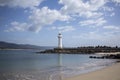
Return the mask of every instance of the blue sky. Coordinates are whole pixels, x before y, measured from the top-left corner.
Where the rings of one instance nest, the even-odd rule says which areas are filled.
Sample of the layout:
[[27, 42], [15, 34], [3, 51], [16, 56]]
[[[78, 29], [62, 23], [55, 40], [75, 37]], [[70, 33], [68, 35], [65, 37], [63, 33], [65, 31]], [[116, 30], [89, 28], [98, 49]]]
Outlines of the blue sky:
[[90, 46], [102, 45], [113, 46], [120, 46], [120, 0], [28, 0], [0, 0], [0, 41], [5, 41], [14, 43], [25, 44], [30, 44], [42, 46], [57, 46], [57, 36], [59, 32], [61, 32], [63, 36], [63, 46], [66, 47]]

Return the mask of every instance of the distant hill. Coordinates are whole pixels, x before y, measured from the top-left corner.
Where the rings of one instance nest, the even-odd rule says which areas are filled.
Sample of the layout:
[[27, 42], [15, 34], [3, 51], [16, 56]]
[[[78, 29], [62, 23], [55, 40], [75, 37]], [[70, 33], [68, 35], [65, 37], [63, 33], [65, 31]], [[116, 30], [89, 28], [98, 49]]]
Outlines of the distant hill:
[[51, 47], [43, 46], [39, 46], [26, 44], [20, 44], [12, 43], [1, 41], [0, 42], [0, 49], [42, 49], [53, 48]]

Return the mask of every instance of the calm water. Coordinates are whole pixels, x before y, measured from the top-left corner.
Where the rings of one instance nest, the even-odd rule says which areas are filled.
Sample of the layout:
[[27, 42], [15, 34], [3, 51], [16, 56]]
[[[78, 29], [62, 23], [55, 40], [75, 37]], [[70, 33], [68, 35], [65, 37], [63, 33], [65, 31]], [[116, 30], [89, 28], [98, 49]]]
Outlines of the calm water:
[[0, 80], [61, 80], [62, 78], [76, 75], [84, 73], [98, 69], [102, 68], [115, 62], [115, 60], [103, 59], [90, 59], [89, 56], [91, 55], [79, 55], [73, 54], [75, 55], [69, 54], [38, 54], [34, 53], [37, 51], [33, 50], [1, 50], [0, 53]]

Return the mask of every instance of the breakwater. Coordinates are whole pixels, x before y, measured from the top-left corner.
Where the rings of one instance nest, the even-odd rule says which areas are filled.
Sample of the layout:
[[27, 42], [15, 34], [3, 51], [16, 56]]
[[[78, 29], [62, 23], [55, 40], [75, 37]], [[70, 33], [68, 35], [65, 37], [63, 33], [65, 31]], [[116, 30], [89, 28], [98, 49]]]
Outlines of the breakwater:
[[87, 54], [91, 54], [101, 52], [107, 53], [112, 52], [120, 52], [120, 47], [110, 47], [104, 46], [98, 47], [99, 46], [95, 47], [84, 47], [70, 48], [61, 48], [63, 49], [58, 48], [50, 49], [43, 51], [39, 52], [42, 53], [61, 53], [74, 54], [82, 54], [80, 53], [84, 54], [82, 53]]

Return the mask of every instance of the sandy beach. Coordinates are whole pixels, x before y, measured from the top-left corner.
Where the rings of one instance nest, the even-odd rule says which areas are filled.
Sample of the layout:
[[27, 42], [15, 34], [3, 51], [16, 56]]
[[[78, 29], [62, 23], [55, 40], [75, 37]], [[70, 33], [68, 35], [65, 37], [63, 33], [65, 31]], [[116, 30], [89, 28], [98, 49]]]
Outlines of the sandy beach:
[[62, 80], [120, 80], [120, 63], [115, 63], [117, 64], [113, 64], [112, 66], [105, 67], [107, 68], [101, 69], [93, 72], [85, 73], [87, 74], [82, 74], [78, 76], [70, 77]]

